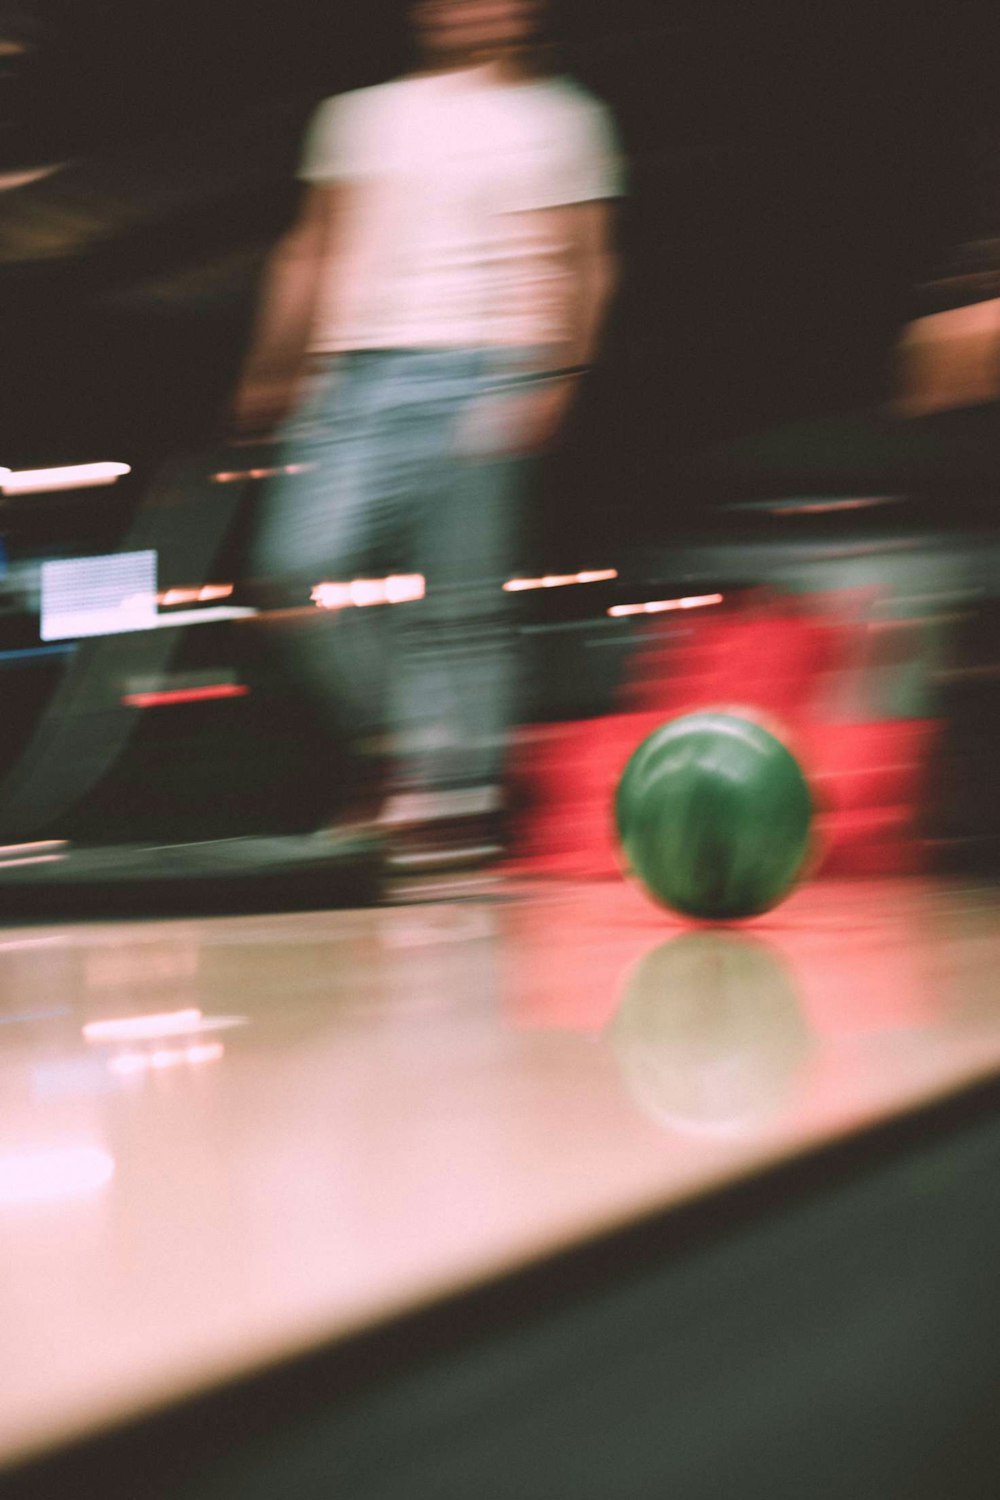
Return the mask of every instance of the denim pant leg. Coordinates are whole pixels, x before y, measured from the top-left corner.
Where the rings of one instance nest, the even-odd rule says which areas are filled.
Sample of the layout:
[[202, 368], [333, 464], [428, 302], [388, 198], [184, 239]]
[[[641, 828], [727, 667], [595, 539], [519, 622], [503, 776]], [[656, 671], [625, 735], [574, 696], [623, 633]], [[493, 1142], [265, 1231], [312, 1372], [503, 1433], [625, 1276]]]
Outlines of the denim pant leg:
[[[455, 453], [454, 412], [410, 521], [412, 566], [426, 578], [426, 597], [419, 603], [393, 612], [395, 650], [389, 689], [390, 714], [397, 744], [396, 780], [400, 791], [433, 791], [500, 784], [505, 752], [515, 711], [516, 656], [510, 595], [502, 588], [516, 563], [520, 532], [519, 501], [530, 469], [526, 460], [509, 458], [469, 459]], [[466, 385], [458, 407], [466, 405], [469, 389]]]
[[[313, 379], [300, 410], [293, 415], [283, 434], [282, 463], [298, 471], [276, 479], [266, 494], [259, 517], [252, 562], [255, 574], [270, 583], [272, 594], [278, 601], [304, 603], [315, 584], [378, 573], [397, 522], [380, 470], [388, 458], [384, 430], [384, 391], [377, 364], [347, 357]], [[330, 611], [317, 609], [277, 621], [271, 633], [274, 654], [282, 669], [310, 701], [331, 733], [351, 745], [384, 729], [387, 670], [387, 622], [381, 609]]]
[[[503, 565], [511, 550], [513, 501], [516, 496], [512, 466], [497, 464], [463, 476], [458, 486], [463, 506], [475, 510], [455, 520], [452, 505], [427, 509], [420, 539], [435, 559], [425, 564], [429, 595], [399, 627], [405, 641], [390, 680], [390, 710], [396, 730], [398, 751], [397, 781], [401, 791], [439, 790], [500, 784], [506, 747], [514, 715], [516, 687], [516, 660], [508, 597], [501, 587], [510, 570]], [[465, 581], [440, 581], [445, 569], [458, 571], [467, 562], [471, 565]], [[472, 553], [476, 538], [482, 545]]]
[[428, 591], [419, 603], [309, 615], [290, 626], [281, 651], [290, 671], [336, 732], [354, 741], [388, 728], [394, 749], [398, 789], [428, 791], [497, 783], [514, 706], [513, 637], [509, 621], [510, 598], [502, 588], [513, 564], [518, 537], [517, 500], [526, 466], [520, 460], [461, 457], [455, 438], [467, 406], [489, 390], [491, 360], [480, 351], [435, 351], [403, 351], [344, 359], [332, 380], [319, 386], [289, 430], [286, 461], [309, 470], [284, 479], [272, 492], [262, 514], [257, 550], [259, 571], [300, 585], [397, 571], [423, 573]]

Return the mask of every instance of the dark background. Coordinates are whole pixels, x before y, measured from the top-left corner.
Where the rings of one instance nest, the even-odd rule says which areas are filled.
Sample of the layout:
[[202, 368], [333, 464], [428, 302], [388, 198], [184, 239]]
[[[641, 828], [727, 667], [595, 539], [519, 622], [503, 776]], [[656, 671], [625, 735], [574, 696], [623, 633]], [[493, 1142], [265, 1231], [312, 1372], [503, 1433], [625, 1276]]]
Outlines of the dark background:
[[[990, 11], [984, 4], [912, 8], [884, 2], [862, 7], [767, 3], [566, 0], [556, 14], [567, 66], [612, 105], [630, 161], [631, 191], [619, 220], [626, 273], [603, 365], [547, 485], [548, 528], [594, 542], [612, 533], [659, 537], [709, 499], [687, 480], [692, 456], [779, 425], [877, 409], [889, 390], [891, 349], [901, 324], [921, 309], [920, 284], [942, 273], [959, 243], [993, 231], [984, 174], [998, 90]], [[0, 462], [12, 467], [100, 458], [125, 459], [141, 472], [172, 451], [213, 437], [239, 362], [263, 258], [295, 208], [292, 176], [304, 123], [323, 95], [389, 77], [405, 63], [404, 6], [395, 0], [336, 5], [327, 0], [23, 0], [14, 13], [0, 0], [0, 35], [22, 35], [34, 50], [1, 66], [0, 169], [66, 160], [57, 175], [0, 195]]]

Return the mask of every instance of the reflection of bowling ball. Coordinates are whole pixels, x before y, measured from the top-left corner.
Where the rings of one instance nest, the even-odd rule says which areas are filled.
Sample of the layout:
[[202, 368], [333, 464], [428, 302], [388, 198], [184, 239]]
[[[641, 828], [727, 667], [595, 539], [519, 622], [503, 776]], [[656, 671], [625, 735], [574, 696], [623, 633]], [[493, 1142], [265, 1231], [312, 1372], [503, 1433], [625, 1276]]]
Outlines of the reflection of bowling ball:
[[696, 931], [651, 949], [628, 974], [622, 1001], [608, 1032], [628, 1090], [644, 1112], [660, 1123], [687, 1134], [743, 1135], [777, 1111], [787, 1096], [809, 1050], [809, 1031], [797, 998], [794, 980], [781, 957], [759, 941], [732, 934]]
[[661, 726], [640, 745], [625, 768], [615, 798], [616, 823], [625, 861], [656, 901], [690, 916], [725, 920], [755, 916], [773, 907], [789, 892], [807, 857], [813, 802], [803, 773], [791, 752], [760, 724], [732, 712], [712, 710], [689, 714]]

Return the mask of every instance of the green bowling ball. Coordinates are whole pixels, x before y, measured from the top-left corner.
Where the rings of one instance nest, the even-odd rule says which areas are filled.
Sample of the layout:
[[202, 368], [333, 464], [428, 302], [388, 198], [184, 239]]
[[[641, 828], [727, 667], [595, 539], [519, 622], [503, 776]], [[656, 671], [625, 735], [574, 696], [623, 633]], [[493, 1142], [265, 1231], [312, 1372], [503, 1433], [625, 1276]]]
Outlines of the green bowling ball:
[[686, 715], [661, 726], [640, 745], [627, 764], [617, 788], [614, 813], [624, 863], [656, 901], [680, 913], [700, 919], [731, 920], [758, 916], [776, 906], [790, 891], [805, 864], [809, 850], [813, 805], [808, 783], [796, 759], [780, 740], [752, 719], [731, 711], [709, 710]]

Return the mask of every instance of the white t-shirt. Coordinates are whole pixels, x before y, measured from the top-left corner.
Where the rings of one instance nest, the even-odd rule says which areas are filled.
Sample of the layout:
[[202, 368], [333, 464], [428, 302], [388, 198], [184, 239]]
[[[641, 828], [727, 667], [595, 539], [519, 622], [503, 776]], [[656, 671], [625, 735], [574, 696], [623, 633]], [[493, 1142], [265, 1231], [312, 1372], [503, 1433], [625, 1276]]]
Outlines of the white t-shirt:
[[331, 265], [312, 343], [316, 350], [548, 344], [567, 337], [564, 225], [551, 209], [620, 195], [622, 170], [614, 131], [605, 108], [578, 86], [562, 78], [501, 84], [480, 68], [456, 73], [413, 77], [329, 99], [317, 110], [307, 137], [299, 176], [313, 183], [355, 183], [363, 187], [338, 264]]

